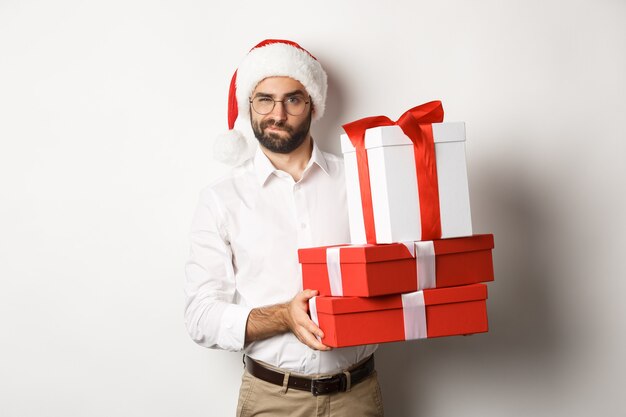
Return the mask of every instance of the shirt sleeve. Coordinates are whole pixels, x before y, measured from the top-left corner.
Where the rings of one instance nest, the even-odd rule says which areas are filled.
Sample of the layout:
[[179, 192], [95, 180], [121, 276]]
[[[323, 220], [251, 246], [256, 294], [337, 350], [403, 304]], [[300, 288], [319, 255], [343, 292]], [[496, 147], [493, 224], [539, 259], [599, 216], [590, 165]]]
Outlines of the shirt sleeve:
[[251, 308], [235, 304], [236, 290], [231, 248], [228, 239], [225, 212], [213, 190], [208, 187], [202, 191], [192, 224], [190, 236], [191, 243], [190, 256], [185, 268], [185, 324], [192, 339], [201, 346], [239, 352], [244, 347], [246, 323]]

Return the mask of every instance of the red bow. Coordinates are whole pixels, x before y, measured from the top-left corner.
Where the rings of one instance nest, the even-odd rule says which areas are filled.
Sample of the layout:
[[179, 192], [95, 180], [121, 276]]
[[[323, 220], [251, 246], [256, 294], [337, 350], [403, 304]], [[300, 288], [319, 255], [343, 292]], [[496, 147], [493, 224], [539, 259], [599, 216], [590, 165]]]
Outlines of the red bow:
[[441, 237], [441, 227], [437, 175], [432, 123], [439, 123], [443, 121], [443, 108], [440, 101], [434, 101], [411, 108], [407, 111], [395, 122], [385, 116], [375, 116], [365, 118], [343, 125], [344, 129], [356, 150], [361, 195], [367, 243], [376, 243], [376, 239], [367, 154], [364, 143], [366, 130], [374, 127], [398, 125], [413, 143], [419, 194], [421, 222], [422, 228], [422, 240], [431, 240]]

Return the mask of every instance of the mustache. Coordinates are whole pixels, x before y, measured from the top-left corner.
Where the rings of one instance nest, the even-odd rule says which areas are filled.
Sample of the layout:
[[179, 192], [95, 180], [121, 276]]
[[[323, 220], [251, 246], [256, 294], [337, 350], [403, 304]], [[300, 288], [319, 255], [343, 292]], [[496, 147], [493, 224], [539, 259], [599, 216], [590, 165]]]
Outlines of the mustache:
[[279, 121], [272, 119], [267, 119], [260, 123], [260, 128], [263, 130], [268, 127], [271, 126], [278, 128], [289, 133], [292, 133], [293, 129], [293, 128], [284, 121]]

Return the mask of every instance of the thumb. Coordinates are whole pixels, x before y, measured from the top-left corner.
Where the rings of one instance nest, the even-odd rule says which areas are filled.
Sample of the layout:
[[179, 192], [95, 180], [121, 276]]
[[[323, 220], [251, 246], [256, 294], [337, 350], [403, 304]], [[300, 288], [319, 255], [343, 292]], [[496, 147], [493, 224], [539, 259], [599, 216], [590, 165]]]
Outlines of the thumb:
[[306, 289], [302, 291], [301, 294], [304, 300], [308, 300], [318, 295], [318, 291], [316, 290]]

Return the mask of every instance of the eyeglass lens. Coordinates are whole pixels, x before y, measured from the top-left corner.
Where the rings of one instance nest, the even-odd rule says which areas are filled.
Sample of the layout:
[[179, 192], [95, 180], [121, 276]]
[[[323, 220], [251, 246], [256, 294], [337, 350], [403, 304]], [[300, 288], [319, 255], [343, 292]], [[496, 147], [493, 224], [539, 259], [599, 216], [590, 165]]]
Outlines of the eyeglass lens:
[[299, 95], [288, 97], [282, 100], [275, 100], [270, 97], [264, 96], [258, 96], [252, 99], [251, 102], [253, 108], [258, 114], [265, 115], [272, 112], [277, 102], [282, 103], [286, 112], [293, 116], [297, 116], [303, 113], [308, 103], [305, 98]]

